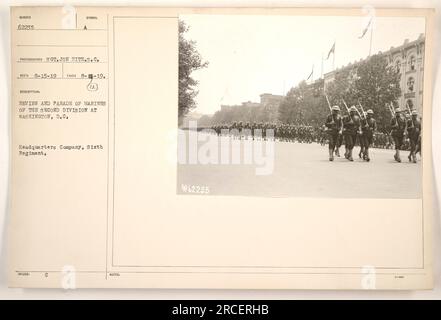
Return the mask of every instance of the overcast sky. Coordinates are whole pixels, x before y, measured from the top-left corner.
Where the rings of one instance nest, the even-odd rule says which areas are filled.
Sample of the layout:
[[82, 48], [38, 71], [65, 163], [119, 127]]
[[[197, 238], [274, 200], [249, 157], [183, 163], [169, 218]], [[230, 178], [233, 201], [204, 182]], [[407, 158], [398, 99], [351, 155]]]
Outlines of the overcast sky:
[[[197, 41], [197, 48], [203, 58], [209, 62], [209, 67], [193, 73], [194, 78], [200, 81], [197, 99], [198, 107], [193, 111], [210, 115], [219, 109], [221, 104], [238, 104], [248, 100], [259, 102], [259, 94], [263, 93], [284, 94], [292, 87], [308, 77], [314, 64], [314, 80], [321, 76], [321, 57], [326, 58], [331, 47], [336, 41], [335, 60], [335, 68], [368, 56], [370, 35], [369, 31], [363, 39], [358, 39], [370, 19], [363, 17], [274, 16], [214, 15], [185, 15], [179, 17], [191, 27], [185, 38]], [[372, 53], [388, 50], [392, 46], [396, 47], [402, 44], [407, 37], [411, 42], [424, 32], [425, 24], [424, 18], [376, 18], [373, 26]], [[332, 71], [332, 53], [329, 59], [324, 61], [324, 73]]]

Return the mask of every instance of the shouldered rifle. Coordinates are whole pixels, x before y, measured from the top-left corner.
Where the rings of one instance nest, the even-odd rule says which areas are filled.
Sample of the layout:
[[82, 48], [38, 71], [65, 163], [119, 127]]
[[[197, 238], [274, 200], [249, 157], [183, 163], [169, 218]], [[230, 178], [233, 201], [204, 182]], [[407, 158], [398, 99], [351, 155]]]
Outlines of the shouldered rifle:
[[325, 97], [329, 108], [331, 115], [332, 113], [332, 108], [330, 104], [329, 100], [326, 94], [325, 93]]
[[406, 106], [409, 113], [410, 118], [411, 126], [407, 128], [412, 128], [410, 129], [414, 128], [414, 123], [412, 117], [412, 113], [410, 109], [409, 104], [410, 103], [406, 102]]
[[345, 99], [341, 99], [349, 115], [350, 113], [349, 109], [345, 101], [343, 100]]
[[395, 112], [391, 106], [390, 104], [386, 103], [386, 105], [388, 108], [390, 112], [392, 117], [395, 118]]
[[409, 104], [410, 103], [406, 102], [406, 106], [410, 116], [412, 115], [412, 113], [410, 109]]
[[363, 107], [359, 101], [357, 101], [359, 106], [360, 106], [361, 109], [363, 114], [363, 116], [366, 120], [366, 114]]

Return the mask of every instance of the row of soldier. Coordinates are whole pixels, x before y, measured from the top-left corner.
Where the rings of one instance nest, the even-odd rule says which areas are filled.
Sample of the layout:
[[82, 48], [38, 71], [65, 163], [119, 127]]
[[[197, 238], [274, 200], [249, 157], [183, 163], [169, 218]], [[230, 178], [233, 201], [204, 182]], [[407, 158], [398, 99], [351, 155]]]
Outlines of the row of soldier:
[[[345, 158], [353, 162], [353, 151], [357, 137], [360, 145], [360, 149], [359, 156], [366, 161], [370, 161], [370, 156], [369, 151], [372, 145], [373, 139], [377, 130], [377, 125], [374, 116], [374, 112], [370, 109], [365, 112], [360, 113], [355, 106], [348, 107], [348, 114], [344, 116], [340, 116], [340, 107], [336, 105], [331, 108], [331, 113], [326, 119], [325, 125], [328, 136], [329, 144], [329, 160], [334, 161], [334, 154], [339, 156], [339, 149], [344, 140], [345, 148]], [[401, 163], [400, 150], [405, 149], [405, 142], [408, 141], [410, 152], [408, 156], [409, 162], [417, 163], [416, 155], [419, 151], [421, 155], [421, 123], [416, 110], [409, 110], [409, 114], [407, 118], [403, 115], [402, 109], [398, 108], [394, 109], [390, 106], [388, 106], [392, 116], [390, 123], [390, 137], [392, 137], [395, 149], [394, 160]]]
[[[280, 141], [294, 142], [309, 143], [318, 142], [320, 138], [320, 130], [312, 126], [301, 124], [297, 125], [291, 124], [257, 123], [244, 122], [241, 121], [237, 122], [233, 122], [230, 126], [229, 124], [215, 125], [211, 128], [219, 135], [230, 135], [234, 138], [239, 139], [259, 139], [266, 140], [270, 138], [279, 140]], [[267, 136], [268, 130], [272, 133], [271, 137]]]
[[[279, 141], [292, 142], [311, 143], [315, 142], [324, 145], [328, 143], [329, 137], [326, 126], [316, 127], [299, 124], [283, 124], [257, 123], [238, 122], [230, 124], [215, 125], [210, 128], [219, 135], [231, 135], [235, 138], [252, 139], [266, 139], [265, 133], [267, 129], [273, 129], [275, 139]], [[393, 148], [394, 143], [391, 134], [380, 132], [375, 132], [371, 146], [377, 148], [388, 149]], [[410, 146], [409, 140], [405, 138], [402, 149], [405, 150], [409, 150]], [[343, 138], [341, 135], [338, 140], [338, 147], [340, 147], [343, 142]], [[256, 133], [258, 129], [261, 133]], [[358, 146], [360, 142], [357, 139]], [[223, 129], [225, 133], [221, 133]]]
[[[388, 149], [394, 147], [396, 151], [394, 158], [401, 163], [400, 150], [409, 150], [409, 161], [416, 162], [416, 153], [420, 152], [420, 138], [421, 124], [416, 111], [412, 111], [412, 116], [406, 119], [400, 109], [392, 110], [391, 129], [390, 133], [377, 132], [377, 127], [372, 110], [360, 113], [355, 106], [349, 107], [347, 116], [342, 116], [340, 106], [334, 106], [322, 127], [317, 127], [301, 124], [284, 124], [244, 122], [240, 121], [229, 124], [214, 125], [210, 128], [215, 131], [217, 135], [230, 135], [235, 139], [276, 139], [280, 141], [308, 143], [316, 142], [324, 145], [327, 141], [329, 145], [329, 160], [334, 161], [334, 155], [340, 156], [340, 148], [344, 143], [345, 149], [345, 158], [353, 162], [353, 150], [357, 143], [360, 147], [359, 157], [366, 161], [370, 161], [371, 157], [369, 152], [371, 147]], [[272, 131], [271, 137], [267, 136], [268, 129]]]

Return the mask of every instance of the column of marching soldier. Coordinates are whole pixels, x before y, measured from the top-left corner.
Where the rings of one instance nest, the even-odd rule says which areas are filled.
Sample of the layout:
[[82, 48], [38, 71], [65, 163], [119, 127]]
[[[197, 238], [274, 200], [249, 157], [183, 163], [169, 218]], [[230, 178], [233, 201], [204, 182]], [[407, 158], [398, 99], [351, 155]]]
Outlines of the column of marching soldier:
[[[344, 140], [345, 146], [345, 158], [353, 162], [353, 149], [358, 138], [360, 148], [359, 157], [366, 161], [370, 161], [370, 156], [369, 151], [372, 145], [373, 140], [377, 130], [376, 120], [374, 118], [374, 112], [370, 109], [365, 112], [360, 113], [355, 105], [347, 108], [348, 114], [342, 117], [340, 114], [340, 107], [336, 105], [331, 108], [331, 113], [327, 118], [325, 124], [329, 138], [329, 160], [334, 161], [334, 155], [339, 156], [339, 148]], [[416, 153], [421, 153], [421, 121], [416, 110], [408, 110], [409, 113], [405, 116], [400, 108], [393, 110], [392, 106], [388, 105], [392, 118], [390, 122], [390, 135], [393, 140], [395, 148], [394, 160], [401, 163], [400, 150], [405, 149], [410, 149], [408, 157], [409, 162], [417, 163]], [[408, 144], [408, 148], [404, 148], [406, 141]]]
[[[353, 150], [357, 141], [360, 147], [359, 158], [367, 161], [371, 160], [369, 151], [371, 147], [390, 149], [394, 144], [395, 150], [394, 159], [401, 163], [400, 150], [409, 150], [408, 160], [417, 163], [416, 153], [421, 153], [421, 121], [416, 110], [410, 111], [406, 115], [398, 108], [394, 110], [388, 106], [392, 116], [390, 123], [390, 133], [377, 132], [377, 126], [372, 109], [359, 112], [355, 105], [348, 108], [345, 103], [348, 113], [345, 117], [341, 115], [340, 107], [336, 105], [330, 108], [330, 113], [327, 117], [324, 125], [320, 127], [302, 124], [277, 124], [271, 123], [235, 122], [228, 124], [212, 125], [211, 129], [218, 135], [229, 135], [236, 139], [276, 139], [280, 141], [308, 143], [316, 142], [325, 145], [328, 140], [329, 161], [334, 161], [334, 155], [340, 157], [340, 148], [344, 142], [345, 150], [344, 157], [353, 162]], [[273, 135], [267, 135], [268, 130], [272, 130]]]

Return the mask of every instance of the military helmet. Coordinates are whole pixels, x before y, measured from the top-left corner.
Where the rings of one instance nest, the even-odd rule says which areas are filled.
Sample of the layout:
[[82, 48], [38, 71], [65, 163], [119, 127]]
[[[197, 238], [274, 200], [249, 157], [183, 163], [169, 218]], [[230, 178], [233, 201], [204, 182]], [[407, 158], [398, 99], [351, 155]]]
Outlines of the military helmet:
[[357, 112], [357, 110], [355, 106], [351, 106], [349, 109], [350, 112]]
[[334, 111], [340, 111], [340, 107], [338, 105], [334, 105], [331, 109]]
[[401, 110], [398, 106], [395, 110], [396, 113], [400, 113], [401, 111]]
[[371, 109], [369, 109], [369, 111], [368, 109], [366, 113], [369, 114], [374, 114], [373, 110]]
[[414, 115], [418, 115], [418, 114], [417, 110], [412, 110], [412, 113], [410, 114]]

